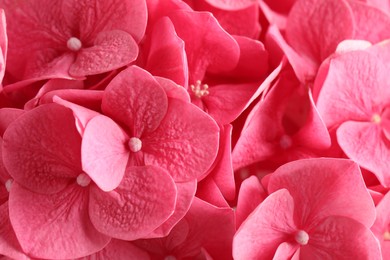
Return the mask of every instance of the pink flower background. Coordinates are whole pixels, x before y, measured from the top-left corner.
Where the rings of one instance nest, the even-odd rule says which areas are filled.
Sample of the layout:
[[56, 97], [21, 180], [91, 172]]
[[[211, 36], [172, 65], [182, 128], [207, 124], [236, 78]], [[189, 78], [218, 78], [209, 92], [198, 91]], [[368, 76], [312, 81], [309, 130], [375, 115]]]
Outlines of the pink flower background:
[[390, 0], [0, 0], [0, 259], [166, 259], [390, 259]]

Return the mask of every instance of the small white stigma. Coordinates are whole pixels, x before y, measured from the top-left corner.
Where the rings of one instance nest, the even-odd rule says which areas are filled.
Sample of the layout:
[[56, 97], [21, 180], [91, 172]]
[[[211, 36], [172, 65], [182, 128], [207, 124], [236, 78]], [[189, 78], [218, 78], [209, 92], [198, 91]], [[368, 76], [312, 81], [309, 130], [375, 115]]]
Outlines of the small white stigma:
[[136, 152], [140, 151], [142, 147], [142, 142], [139, 138], [135, 137], [133, 137], [129, 139], [128, 144], [130, 150], [135, 153]]
[[83, 173], [82, 173], [78, 175], [76, 180], [79, 185], [83, 187], [85, 187], [89, 185], [91, 181], [91, 179], [87, 174]]
[[309, 236], [308, 233], [303, 230], [298, 230], [295, 235], [295, 239], [297, 243], [301, 245], [305, 245], [308, 244], [309, 240]]
[[282, 135], [279, 141], [280, 147], [283, 149], [287, 149], [291, 147], [292, 145], [292, 140], [290, 136], [286, 135]]
[[13, 179], [8, 179], [5, 183], [5, 187], [8, 192], [10, 192], [11, 187], [13, 182]]
[[381, 122], [381, 116], [379, 114], [375, 113], [372, 117], [371, 120], [373, 123], [378, 124]]
[[72, 51], [76, 52], [80, 50], [82, 46], [82, 42], [79, 39], [75, 37], [72, 37], [68, 39], [67, 44], [68, 49], [70, 49]]
[[204, 97], [202, 96], [207, 96], [209, 93], [208, 88], [209, 90], [209, 86], [206, 84], [201, 84], [203, 83], [199, 80], [198, 79], [195, 83], [195, 85], [193, 84], [190, 85], [190, 87], [194, 94], [199, 98]]

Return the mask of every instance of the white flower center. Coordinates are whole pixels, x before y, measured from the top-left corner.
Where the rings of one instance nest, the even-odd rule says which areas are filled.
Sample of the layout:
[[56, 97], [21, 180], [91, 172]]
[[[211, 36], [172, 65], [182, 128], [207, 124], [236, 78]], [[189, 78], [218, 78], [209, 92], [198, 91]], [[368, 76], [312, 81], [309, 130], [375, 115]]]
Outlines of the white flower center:
[[199, 80], [198, 79], [195, 83], [190, 85], [191, 90], [192, 90], [196, 97], [200, 98], [209, 94], [209, 90], [208, 92], [209, 86], [206, 84], [201, 84], [203, 83]]
[[378, 114], [374, 114], [371, 119], [372, 122], [378, 124], [381, 122], [381, 116]]
[[283, 149], [287, 149], [291, 147], [292, 145], [292, 140], [290, 136], [286, 135], [282, 135], [279, 142], [281, 148]]
[[5, 187], [8, 192], [10, 192], [11, 187], [13, 182], [13, 179], [8, 179], [5, 183]]
[[67, 44], [68, 49], [72, 50], [70, 51], [74, 51], [76, 52], [80, 50], [82, 46], [82, 42], [77, 38], [76, 37], [72, 37], [68, 39]]
[[135, 137], [133, 137], [129, 139], [128, 144], [130, 150], [135, 153], [136, 152], [140, 151], [142, 147], [142, 142], [139, 138]]
[[305, 245], [308, 244], [309, 238], [309, 237], [308, 233], [303, 230], [300, 230], [296, 232], [295, 237], [296, 242], [301, 245]]
[[91, 181], [91, 179], [87, 174], [83, 173], [82, 173], [77, 176], [77, 184], [78, 184], [83, 187], [85, 187], [89, 185]]

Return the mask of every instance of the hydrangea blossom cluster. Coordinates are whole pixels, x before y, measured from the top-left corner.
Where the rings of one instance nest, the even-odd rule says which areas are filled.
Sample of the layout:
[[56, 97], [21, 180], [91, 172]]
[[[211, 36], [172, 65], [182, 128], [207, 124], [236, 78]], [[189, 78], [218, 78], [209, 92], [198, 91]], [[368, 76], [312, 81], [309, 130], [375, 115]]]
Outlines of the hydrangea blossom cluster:
[[166, 259], [390, 259], [390, 32], [390, 5], [388, 1], [367, 0], [15, 0], [0, 0], [0, 259]]

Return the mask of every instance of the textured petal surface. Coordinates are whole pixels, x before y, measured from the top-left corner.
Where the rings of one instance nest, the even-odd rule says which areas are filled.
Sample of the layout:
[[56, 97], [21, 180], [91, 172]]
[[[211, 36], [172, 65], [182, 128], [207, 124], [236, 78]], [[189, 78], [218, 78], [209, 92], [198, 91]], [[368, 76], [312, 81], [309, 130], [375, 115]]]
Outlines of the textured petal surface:
[[293, 199], [287, 190], [283, 189], [273, 193], [264, 200], [241, 225], [234, 237], [233, 244], [233, 257], [236, 259], [271, 259], [280, 244], [290, 239], [290, 235], [294, 232], [296, 228], [293, 221], [294, 209], [294, 203]]
[[82, 147], [81, 151], [82, 155], [82, 165], [83, 169], [99, 187], [104, 191], [110, 191], [116, 188], [122, 180], [125, 173], [126, 166], [129, 159], [130, 152], [127, 145], [129, 138], [123, 130], [113, 121], [109, 118], [104, 116], [95, 116], [88, 124], [85, 130], [82, 142]]
[[177, 192], [176, 187], [172, 179], [166, 171], [158, 167], [152, 166], [145, 166], [141, 167], [129, 167], [120, 185], [114, 190], [107, 193], [102, 191], [96, 187], [91, 187], [90, 203], [89, 210], [91, 220], [96, 228], [101, 232], [115, 238], [126, 240], [134, 240], [146, 236], [167, 220], [173, 214], [175, 207]]
[[[317, 0], [299, 0], [292, 8], [288, 18], [286, 32], [287, 42], [299, 53], [314, 61], [319, 65], [322, 61], [335, 51], [339, 42], [345, 39], [352, 38], [354, 25], [352, 13], [346, 1], [342, 0], [331, 0], [327, 1]], [[340, 24], [344, 25], [337, 30], [333, 29], [338, 27]]]
[[299, 221], [298, 226], [303, 227], [310, 225], [314, 225], [326, 217], [334, 215], [349, 217], [356, 220], [369, 227], [373, 224], [375, 217], [375, 210], [373, 202], [366, 188], [359, 168], [357, 164], [349, 160], [328, 158], [319, 158], [315, 159], [310, 159], [300, 160], [288, 163], [278, 168], [270, 177], [268, 187], [269, 192], [273, 192], [279, 189], [284, 188], [288, 190], [294, 199], [296, 210], [296, 217]]
[[119, 123], [123, 124], [128, 127], [129, 135], [131, 134], [136, 137], [140, 137], [144, 132], [148, 133], [154, 130], [158, 127], [166, 112], [168, 104], [166, 95], [164, 91], [150, 74], [144, 70], [134, 66], [132, 66], [116, 76], [107, 87], [103, 98], [102, 107], [104, 113], [112, 118]]
[[102, 32], [96, 36], [96, 38], [92, 47], [82, 49], [78, 52], [76, 60], [71, 66], [69, 70], [70, 75], [77, 77], [81, 77], [87, 75], [92, 75], [114, 70], [129, 64], [137, 58], [138, 54], [138, 46], [132, 36], [125, 32], [118, 30]]
[[256, 0], [207, 0], [205, 1], [212, 5], [219, 8], [229, 10], [238, 10], [247, 7], [256, 3]]
[[76, 128], [72, 111], [57, 104], [49, 104], [37, 108], [21, 116], [10, 125], [4, 134], [3, 149], [3, 156], [4, 164], [10, 175], [22, 185], [31, 190], [40, 193], [56, 193], [65, 187], [68, 183], [70, 179], [77, 177], [81, 172], [81, 138]]
[[[382, 60], [366, 51], [357, 51], [348, 53], [332, 60], [329, 69], [328, 73], [317, 100], [317, 108], [328, 128], [339, 125], [341, 123], [348, 120], [363, 121], [371, 121], [373, 115], [376, 113], [380, 114], [383, 106], [390, 103], [390, 90], [387, 86], [390, 84], [390, 80], [387, 74], [387, 67]], [[387, 43], [386, 48], [390, 48]]]
[[369, 229], [360, 223], [350, 218], [339, 216], [330, 216], [325, 219], [310, 232], [310, 237], [309, 244], [300, 248], [300, 259], [378, 259], [382, 259], [379, 244], [375, 237]]
[[390, 141], [382, 135], [383, 133], [379, 125], [369, 122], [359, 122], [347, 121], [340, 126], [337, 131], [337, 139], [340, 146], [349, 158], [356, 162], [363, 167], [373, 172], [382, 184], [389, 188], [390, 185], [390, 165], [384, 162], [388, 161], [390, 157]]
[[48, 195], [41, 195], [27, 190], [14, 182], [11, 190], [9, 203], [10, 207], [10, 216], [11, 222], [21, 246], [26, 253], [37, 258], [62, 259], [75, 258], [91, 254], [100, 250], [109, 242], [110, 238], [98, 232], [93, 226], [88, 215], [88, 190], [76, 184], [70, 185], [64, 189], [57, 193]]
[[157, 130], [143, 139], [144, 146], [143, 150], [145, 154], [145, 164], [157, 165], [168, 170], [175, 181], [183, 182], [195, 179], [203, 174], [210, 168], [216, 157], [218, 149], [219, 139], [219, 129], [216, 123], [205, 113], [192, 104], [183, 102], [179, 100], [169, 99], [169, 106], [165, 117]]

